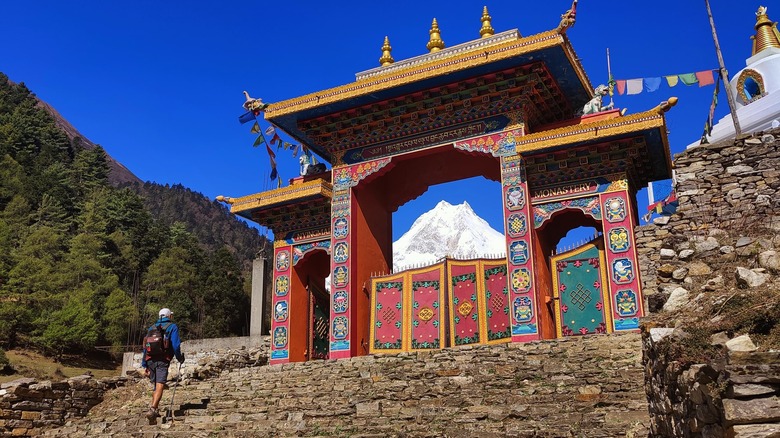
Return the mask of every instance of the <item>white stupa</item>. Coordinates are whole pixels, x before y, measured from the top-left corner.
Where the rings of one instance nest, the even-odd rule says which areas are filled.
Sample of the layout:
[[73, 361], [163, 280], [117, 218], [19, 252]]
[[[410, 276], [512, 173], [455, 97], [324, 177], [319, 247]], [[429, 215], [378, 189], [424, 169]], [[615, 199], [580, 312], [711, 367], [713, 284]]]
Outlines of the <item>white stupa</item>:
[[[735, 74], [729, 84], [736, 101], [736, 112], [742, 132], [746, 134], [766, 130], [780, 125], [780, 36], [776, 22], [772, 22], [767, 15], [767, 8], [762, 6], [756, 13], [755, 36], [751, 37], [753, 41], [752, 56], [746, 60], [747, 67]], [[727, 114], [714, 125], [711, 135], [706, 138], [710, 144], [718, 141], [735, 137], [735, 131], [731, 114]], [[687, 147], [699, 146], [698, 140]]]

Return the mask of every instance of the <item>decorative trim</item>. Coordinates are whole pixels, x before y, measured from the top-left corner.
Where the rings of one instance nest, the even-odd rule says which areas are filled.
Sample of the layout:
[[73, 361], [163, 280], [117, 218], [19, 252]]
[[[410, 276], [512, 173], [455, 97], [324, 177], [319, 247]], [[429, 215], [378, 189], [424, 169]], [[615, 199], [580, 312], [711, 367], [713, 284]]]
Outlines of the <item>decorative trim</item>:
[[522, 154], [562, 145], [593, 140], [655, 128], [665, 127], [665, 118], [657, 109], [622, 117], [581, 124], [574, 125], [528, 134], [521, 138], [516, 140], [517, 153]]
[[[761, 98], [767, 93], [762, 75], [755, 70], [751, 69], [745, 69], [739, 75], [736, 86], [738, 96], [743, 104], [746, 105]], [[745, 83], [747, 79], [753, 79], [757, 84], [759, 88], [757, 96], [749, 97], [745, 91]]]
[[[265, 110], [265, 119], [270, 120], [285, 115], [308, 109], [391, 88], [433, 77], [442, 76], [451, 73], [549, 48], [561, 46], [570, 58], [570, 42], [555, 30], [552, 30], [523, 38], [502, 43], [489, 48], [480, 48], [443, 59], [437, 59], [417, 65], [392, 71], [363, 80], [284, 101], [270, 104]], [[582, 81], [586, 77], [582, 65], [578, 62], [572, 63]], [[590, 85], [587, 81], [581, 85], [590, 90]]]
[[249, 210], [276, 205], [291, 201], [319, 195], [329, 199], [332, 198], [333, 188], [332, 184], [323, 179], [316, 179], [316, 180], [305, 182], [301, 184], [295, 184], [285, 187], [267, 191], [234, 199], [230, 209], [231, 213], [237, 213]]

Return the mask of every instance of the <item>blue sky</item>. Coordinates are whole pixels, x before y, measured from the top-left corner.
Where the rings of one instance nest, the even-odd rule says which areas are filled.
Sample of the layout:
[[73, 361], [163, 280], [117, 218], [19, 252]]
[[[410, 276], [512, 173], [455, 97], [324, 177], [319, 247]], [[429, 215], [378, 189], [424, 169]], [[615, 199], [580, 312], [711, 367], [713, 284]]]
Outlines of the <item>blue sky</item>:
[[[5, 1], [0, 19], [0, 38], [5, 42], [0, 60], [0, 70], [17, 82], [25, 82], [39, 97], [48, 102], [86, 136], [101, 146], [143, 180], [184, 185], [211, 198], [221, 195], [237, 197], [270, 189], [268, 156], [263, 148], [253, 148], [249, 125], [238, 124], [244, 89], [267, 102], [278, 101], [354, 81], [354, 73], [376, 67], [384, 37], [389, 35], [395, 61], [424, 54], [432, 18], [436, 17], [447, 47], [478, 38], [482, 5], [488, 6], [496, 33], [516, 28], [525, 36], [555, 28], [572, 1], [517, 2], [455, 1], [334, 2], [306, 1], [273, 2], [153, 1], [120, 2]], [[610, 48], [615, 79], [655, 77], [718, 68], [704, 1], [657, 0], [650, 2], [630, 1], [580, 0], [576, 24], [568, 34], [594, 86], [607, 81], [605, 49]], [[632, 113], [647, 110], [673, 95], [680, 103], [667, 115], [672, 153], [678, 153], [700, 136], [714, 87], [678, 86], [670, 89], [664, 84], [658, 92], [616, 97], [616, 104]], [[757, 6], [768, 6], [770, 19], [780, 20], [780, 0], [710, 0], [726, 64], [731, 76], [743, 68], [750, 53]], [[431, 188], [426, 194], [404, 206], [394, 216], [394, 238], [409, 228], [414, 219], [443, 199], [455, 204], [465, 200], [496, 229], [502, 230], [500, 193], [489, 184], [471, 181]], [[285, 180], [297, 174], [297, 162], [289, 153], [278, 153], [279, 171]], [[725, 93], [721, 93], [716, 120], [728, 113]]]

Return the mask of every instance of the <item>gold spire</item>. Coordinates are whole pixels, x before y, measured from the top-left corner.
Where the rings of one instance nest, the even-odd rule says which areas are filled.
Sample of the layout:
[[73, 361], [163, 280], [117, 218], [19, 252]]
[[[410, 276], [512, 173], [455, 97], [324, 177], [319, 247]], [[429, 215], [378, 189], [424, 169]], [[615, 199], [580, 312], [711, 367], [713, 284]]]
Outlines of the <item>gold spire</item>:
[[441, 39], [440, 32], [436, 18], [433, 18], [432, 26], [429, 32], [430, 36], [430, 40], [426, 46], [431, 53], [439, 51], [445, 47], [444, 41]]
[[494, 35], [494, 29], [491, 24], [492, 17], [489, 15], [487, 6], [483, 6], [483, 13], [481, 18], [482, 26], [480, 30], [480, 34], [481, 38], [486, 38]]
[[767, 7], [761, 5], [756, 13], [756, 23], [755, 25], [756, 35], [751, 37], [753, 44], [752, 55], [755, 55], [760, 52], [769, 47], [780, 48], [780, 34], [778, 31], [776, 22], [772, 22], [767, 15]]
[[390, 45], [388, 36], [385, 36], [384, 43], [381, 49], [382, 51], [382, 55], [379, 60], [381, 66], [384, 66], [392, 64], [395, 61], [391, 55], [392, 48]]

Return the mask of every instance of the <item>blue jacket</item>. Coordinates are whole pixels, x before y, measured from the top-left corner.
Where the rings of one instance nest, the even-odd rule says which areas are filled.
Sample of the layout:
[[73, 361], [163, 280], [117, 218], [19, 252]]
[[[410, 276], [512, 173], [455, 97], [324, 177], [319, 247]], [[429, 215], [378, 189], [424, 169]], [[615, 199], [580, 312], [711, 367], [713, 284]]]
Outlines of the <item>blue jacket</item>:
[[[170, 323], [166, 330], [166, 335], [170, 340], [171, 346], [173, 349], [174, 354], [177, 360], [182, 364], [184, 360], [184, 356], [181, 351], [181, 343], [179, 335], [179, 327], [174, 323], [172, 323], [170, 319], [166, 317], [161, 317], [148, 329], [150, 329], [159, 325], [164, 325]], [[142, 355], [142, 367], [146, 369], [146, 359], [145, 355]]]

